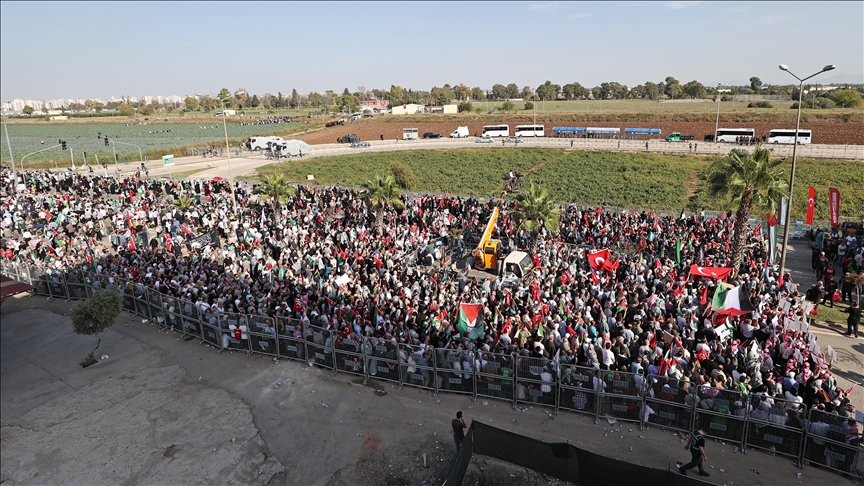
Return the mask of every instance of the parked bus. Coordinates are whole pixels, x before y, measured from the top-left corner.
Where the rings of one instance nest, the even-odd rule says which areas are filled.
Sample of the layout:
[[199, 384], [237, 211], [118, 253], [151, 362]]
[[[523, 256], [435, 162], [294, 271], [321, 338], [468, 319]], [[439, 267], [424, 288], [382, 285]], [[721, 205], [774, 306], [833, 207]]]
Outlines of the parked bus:
[[[768, 144], [795, 144], [795, 129], [770, 129], [768, 136]], [[812, 131], [808, 129], [799, 129], [798, 134], [798, 145], [811, 144]]]
[[[738, 143], [743, 140], [748, 141], [755, 138], [755, 129], [749, 128], [719, 128], [716, 133], [715, 142]], [[738, 138], [743, 137], [745, 138]]]
[[514, 127], [514, 136], [533, 137], [545, 137], [545, 129], [544, 125], [518, 125]]
[[482, 136], [487, 138], [494, 137], [509, 137], [510, 135], [509, 126], [505, 124], [501, 125], [482, 126]]

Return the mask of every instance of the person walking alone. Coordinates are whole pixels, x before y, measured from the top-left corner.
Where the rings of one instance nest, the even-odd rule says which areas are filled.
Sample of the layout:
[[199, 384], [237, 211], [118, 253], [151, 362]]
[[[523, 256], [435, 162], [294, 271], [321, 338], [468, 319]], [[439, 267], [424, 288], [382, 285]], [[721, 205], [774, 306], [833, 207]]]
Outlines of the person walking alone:
[[464, 420], [462, 411], [457, 411], [456, 418], [452, 420], [451, 424], [453, 429], [453, 435], [455, 443], [456, 449], [457, 455], [461, 449], [463, 440], [465, 436], [464, 431], [467, 427]]
[[691, 454], [691, 462], [685, 465], [680, 462], [677, 463], [679, 473], [686, 476], [686, 471], [698, 466], [700, 476], [710, 476], [710, 474], [703, 469], [703, 460], [707, 460], [707, 456], [705, 452], [705, 441], [704, 436], [706, 432], [702, 429], [698, 429], [691, 432], [688, 437], [688, 441], [685, 448], [689, 450]]
[[853, 334], [856, 339], [858, 336], [858, 328], [861, 318], [862, 312], [858, 302], [854, 302], [850, 307], [845, 310], [845, 312], [849, 313], [849, 317], [847, 319], [847, 336], [853, 336]]

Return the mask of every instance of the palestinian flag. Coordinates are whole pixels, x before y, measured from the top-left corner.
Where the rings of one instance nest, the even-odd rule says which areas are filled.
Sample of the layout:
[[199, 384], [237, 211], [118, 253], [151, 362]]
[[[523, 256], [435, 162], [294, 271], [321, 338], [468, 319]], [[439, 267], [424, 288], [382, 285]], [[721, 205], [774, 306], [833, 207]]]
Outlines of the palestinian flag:
[[483, 309], [481, 304], [477, 303], [461, 303], [460, 308], [457, 326], [459, 333], [468, 334], [470, 339], [476, 339], [472, 337], [479, 333], [481, 337], [484, 330], [482, 319], [483, 317]]
[[661, 376], [665, 376], [667, 375], [672, 361], [671, 356], [671, 344], [664, 355], [660, 359], [660, 366], [658, 374]]
[[769, 246], [768, 247], [769, 262], [773, 265], [776, 264], [777, 230], [777, 219], [773, 215], [767, 214], [766, 218], [768, 225]]
[[732, 287], [719, 281], [713, 299], [712, 306], [712, 310], [717, 313], [723, 315], [732, 315], [734, 316], [748, 314], [755, 310], [751, 303], [747, 294], [740, 286], [736, 287]]
[[676, 259], [676, 263], [680, 265], [681, 261], [681, 251], [683, 246], [683, 242], [678, 238], [676, 236], [676, 253], [675, 257]]

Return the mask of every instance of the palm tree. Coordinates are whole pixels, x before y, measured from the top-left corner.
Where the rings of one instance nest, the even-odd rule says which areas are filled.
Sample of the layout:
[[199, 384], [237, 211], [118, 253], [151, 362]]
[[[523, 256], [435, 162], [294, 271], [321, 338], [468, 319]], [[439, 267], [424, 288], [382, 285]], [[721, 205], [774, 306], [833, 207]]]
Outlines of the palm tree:
[[379, 175], [376, 175], [374, 180], [368, 181], [362, 185], [365, 190], [360, 196], [361, 200], [366, 201], [376, 212], [376, 228], [379, 235], [382, 234], [383, 228], [384, 209], [388, 206], [398, 209], [404, 208], [404, 203], [401, 199], [401, 194], [393, 176], [389, 175], [383, 178]]
[[174, 207], [181, 211], [185, 212], [190, 209], [193, 204], [195, 203], [195, 199], [189, 197], [184, 195], [185, 196], [181, 196], [174, 201]]
[[293, 192], [292, 187], [283, 174], [275, 174], [268, 176], [263, 176], [260, 184], [256, 186], [253, 192], [259, 195], [262, 201], [269, 201], [276, 215], [276, 219], [277, 223], [281, 221], [281, 206]]
[[757, 209], [770, 214], [775, 212], [780, 199], [788, 188], [788, 182], [782, 178], [784, 170], [777, 168], [785, 159], [771, 159], [771, 150], [757, 145], [752, 155], [743, 149], [733, 149], [728, 156], [714, 163], [708, 179], [710, 196], [730, 197], [730, 204], [738, 203], [731, 254], [733, 280], [737, 276], [746, 240], [748, 220], [753, 209]]
[[514, 219], [519, 223], [520, 227], [535, 237], [543, 227], [552, 235], [558, 234], [560, 228], [559, 221], [561, 212], [554, 207], [554, 203], [546, 187], [535, 185], [533, 181], [515, 197], [519, 204], [519, 209], [513, 213]]

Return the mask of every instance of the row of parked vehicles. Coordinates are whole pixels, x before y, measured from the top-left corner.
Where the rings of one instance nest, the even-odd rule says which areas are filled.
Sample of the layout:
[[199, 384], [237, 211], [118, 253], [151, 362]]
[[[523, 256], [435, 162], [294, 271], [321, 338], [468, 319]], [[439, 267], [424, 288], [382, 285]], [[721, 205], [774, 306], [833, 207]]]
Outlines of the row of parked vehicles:
[[246, 140], [244, 144], [249, 151], [264, 151], [268, 153], [268, 156], [275, 158], [300, 157], [307, 155], [311, 152], [311, 146], [305, 142], [298, 140], [285, 140], [277, 136], [253, 136]]

